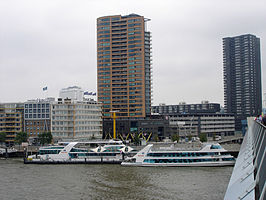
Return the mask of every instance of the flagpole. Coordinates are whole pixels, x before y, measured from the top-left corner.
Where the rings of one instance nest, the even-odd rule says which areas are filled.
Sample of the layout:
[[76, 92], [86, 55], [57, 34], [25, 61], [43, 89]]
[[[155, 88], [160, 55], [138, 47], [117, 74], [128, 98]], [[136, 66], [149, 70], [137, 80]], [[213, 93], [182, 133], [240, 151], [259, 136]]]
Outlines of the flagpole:
[[48, 89], [48, 87], [46, 85], [44, 88], [43, 86], [44, 98], [45, 99], [47, 99]]

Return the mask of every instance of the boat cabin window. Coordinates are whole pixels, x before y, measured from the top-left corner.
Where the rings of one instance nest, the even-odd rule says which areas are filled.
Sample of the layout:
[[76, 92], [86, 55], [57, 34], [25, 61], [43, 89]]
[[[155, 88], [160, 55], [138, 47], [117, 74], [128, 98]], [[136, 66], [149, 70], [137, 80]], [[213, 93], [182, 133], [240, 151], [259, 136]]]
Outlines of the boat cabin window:
[[204, 162], [217, 162], [220, 160], [218, 159], [144, 159], [143, 163], [189, 163]]
[[41, 155], [50, 154], [60, 154], [58, 153], [62, 150], [39, 150], [39, 154]]
[[209, 156], [218, 155], [218, 152], [202, 152], [198, 153], [197, 151], [197, 153], [193, 152], [185, 152], [183, 153], [148, 153], [147, 156], [150, 157], [196, 157]]
[[222, 158], [223, 161], [234, 161], [236, 159], [234, 158]]
[[223, 148], [219, 145], [211, 145], [210, 149], [221, 149]]

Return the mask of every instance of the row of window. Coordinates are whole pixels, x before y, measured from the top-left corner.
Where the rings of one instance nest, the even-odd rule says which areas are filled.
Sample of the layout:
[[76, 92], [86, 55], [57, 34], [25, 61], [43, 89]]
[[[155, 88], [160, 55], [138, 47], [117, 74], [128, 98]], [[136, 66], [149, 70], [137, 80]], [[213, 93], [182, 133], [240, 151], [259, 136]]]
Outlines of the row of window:
[[41, 126], [47, 123], [48, 125], [49, 123], [50, 122], [46, 120], [46, 122], [38, 122], [26, 121], [26, 125], [35, 125], [33, 126], [37, 125], [41, 125]]
[[148, 153], [147, 156], [154, 157], [196, 157], [207, 156], [211, 156], [218, 155], [218, 153], [216, 152], [209, 152], [193, 153], [195, 152], [188, 153], [185, 152], [181, 153]]
[[48, 109], [25, 109], [25, 113], [49, 113], [50, 111], [49, 107]]
[[39, 118], [44, 118], [42, 119], [47, 118], [48, 118], [51, 116], [48, 114], [25, 114], [25, 119], [32, 118], [38, 119]]
[[[126, 19], [123, 18], [125, 18], [130, 17], [128, 18], [138, 16], [136, 15], [130, 15], [128, 16], [122, 16], [122, 17], [124, 20], [122, 21], [120, 21], [121, 18], [119, 17], [106, 17], [98, 20], [98, 22], [106, 22], [110, 23], [108, 22], [112, 21], [112, 24], [121, 23], [126, 23]], [[136, 19], [128, 19], [128, 23], [139, 22], [142, 20], [139, 18]], [[117, 21], [119, 22], [116, 22]]]
[[30, 130], [35, 130], [33, 131], [38, 130], [46, 130], [46, 128], [42, 127], [28, 127], [25, 129]]
[[[144, 163], [188, 163], [205, 162], [217, 162], [220, 160], [217, 158], [215, 159], [144, 159]], [[235, 159], [233, 158], [223, 158], [222, 161], [232, 161]]]
[[50, 106], [50, 104], [46, 103], [47, 104], [25, 104], [25, 108], [46, 108], [44, 107], [49, 108]]
[[[112, 22], [112, 28], [122, 28], [127, 27], [126, 21], [121, 21], [117, 22]], [[135, 21], [130, 21], [132, 22], [128, 22], [133, 24], [128, 24], [128, 27], [140, 26], [142, 24], [140, 23], [132, 23]], [[109, 26], [109, 28], [111, 24], [110, 23], [110, 22], [105, 22], [101, 23], [98, 23], [97, 26]], [[97, 29], [101, 29], [105, 27], [100, 27]]]

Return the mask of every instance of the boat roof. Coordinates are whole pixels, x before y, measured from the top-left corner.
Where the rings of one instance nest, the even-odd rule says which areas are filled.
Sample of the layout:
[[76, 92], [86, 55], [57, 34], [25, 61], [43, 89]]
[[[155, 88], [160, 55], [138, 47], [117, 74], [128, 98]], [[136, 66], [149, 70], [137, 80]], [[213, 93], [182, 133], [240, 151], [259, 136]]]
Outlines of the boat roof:
[[[165, 147], [164, 148], [160, 147], [161, 148], [156, 147], [152, 149], [151, 149], [150, 153], [151, 152], [157, 153], [155, 152], [161, 153], [165, 152], [166, 153], [172, 153], [176, 152], [183, 153], [189, 152], [187, 153], [198, 152], [222, 152], [227, 151], [218, 143], [204, 143], [203, 145], [199, 147], [195, 147], [191, 148], [192, 147], [180, 148], [172, 146], [168, 147], [169, 148]], [[150, 145], [153, 146], [153, 144]], [[215, 148], [212, 148], [213, 147]]]
[[58, 144], [61, 144], [66, 145], [72, 142], [76, 142], [78, 144], [123, 144], [121, 140], [94, 140], [90, 141], [82, 141], [78, 142], [80, 141], [63, 142], [58, 142]]

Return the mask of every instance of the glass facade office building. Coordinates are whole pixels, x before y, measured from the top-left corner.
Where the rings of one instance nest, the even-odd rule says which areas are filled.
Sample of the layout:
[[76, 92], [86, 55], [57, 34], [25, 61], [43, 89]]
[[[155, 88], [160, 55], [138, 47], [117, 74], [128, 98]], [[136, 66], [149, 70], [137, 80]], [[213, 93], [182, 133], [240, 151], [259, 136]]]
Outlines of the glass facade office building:
[[118, 15], [101, 17], [97, 19], [97, 79], [98, 101], [103, 103], [103, 117], [108, 119], [111, 115], [110, 111], [118, 111], [117, 116], [122, 117], [144, 117], [150, 114], [151, 110], [152, 75], [151, 66], [151, 33], [146, 30], [148, 19], [136, 14], [132, 14], [124, 16]]
[[50, 104], [48, 103], [37, 103], [31, 102], [33, 103], [25, 103], [25, 119], [50, 119]]
[[44, 99], [30, 100], [24, 103], [24, 110], [25, 130], [31, 139], [36, 137], [40, 134], [46, 132], [50, 132], [51, 130], [51, 102], [53, 102], [55, 98], [50, 98], [52, 99], [46, 98], [48, 99]]

